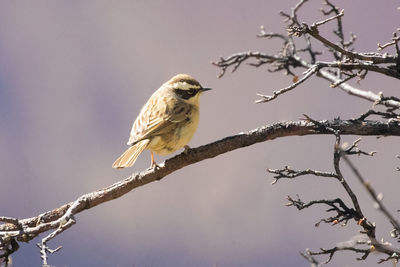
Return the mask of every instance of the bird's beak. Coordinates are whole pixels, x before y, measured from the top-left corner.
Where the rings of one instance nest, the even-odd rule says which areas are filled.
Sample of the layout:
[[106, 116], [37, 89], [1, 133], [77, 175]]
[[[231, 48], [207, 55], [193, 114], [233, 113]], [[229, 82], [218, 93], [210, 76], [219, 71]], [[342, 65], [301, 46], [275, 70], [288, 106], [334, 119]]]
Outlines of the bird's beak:
[[208, 91], [213, 89], [211, 88], [201, 88], [200, 91], [203, 92]]

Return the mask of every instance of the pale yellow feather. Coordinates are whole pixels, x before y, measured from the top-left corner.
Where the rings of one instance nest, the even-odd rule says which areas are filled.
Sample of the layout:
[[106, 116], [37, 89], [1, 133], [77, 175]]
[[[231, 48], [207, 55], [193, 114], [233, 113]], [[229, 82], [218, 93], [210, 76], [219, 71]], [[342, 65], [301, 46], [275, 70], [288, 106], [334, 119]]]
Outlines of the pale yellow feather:
[[131, 167], [135, 162], [138, 157], [147, 146], [148, 145], [150, 140], [149, 139], [145, 139], [128, 148], [113, 164], [112, 167], [115, 168], [122, 168]]

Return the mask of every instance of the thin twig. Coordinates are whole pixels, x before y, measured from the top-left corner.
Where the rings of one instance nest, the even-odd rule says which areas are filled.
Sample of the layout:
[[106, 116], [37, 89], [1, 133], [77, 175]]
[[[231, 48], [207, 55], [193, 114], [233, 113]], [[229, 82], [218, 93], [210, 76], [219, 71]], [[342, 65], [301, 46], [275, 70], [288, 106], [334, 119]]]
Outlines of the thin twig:
[[323, 177], [337, 178], [336, 174], [332, 172], [323, 172], [315, 170], [309, 169], [298, 171], [300, 170], [294, 170], [289, 167], [290, 166], [286, 166], [282, 169], [273, 169], [267, 168], [267, 172], [274, 174], [274, 179], [272, 183], [270, 184], [276, 184], [277, 181], [282, 178], [292, 179], [298, 177], [298, 176], [311, 175]]
[[351, 146], [347, 147], [346, 146], [348, 145], [344, 144], [342, 146], [342, 148], [341, 148], [346, 155], [361, 155], [372, 156], [378, 152], [375, 151], [365, 152], [358, 147], [358, 144], [361, 140], [361, 138], [359, 138], [355, 140]]
[[365, 181], [365, 180], [353, 163], [351, 162], [344, 152], [345, 151], [340, 151], [342, 157], [348, 165], [360, 182], [364, 187], [367, 191], [371, 197], [377, 204], [378, 208], [389, 220], [397, 231], [400, 231], [400, 224], [397, 220], [387, 209], [384, 205], [382, 201], [383, 197], [382, 195], [376, 193], [374, 189], [369, 182]]
[[303, 256], [307, 261], [311, 263], [311, 267], [316, 267], [320, 266], [320, 264], [315, 258], [312, 254], [311, 256], [311, 254], [309, 249], [306, 249], [305, 253], [301, 252], [299, 252], [301, 256]]
[[315, 65], [309, 69], [305, 72], [304, 71], [304, 76], [296, 82], [292, 84], [291, 85], [276, 91], [274, 91], [272, 96], [265, 95], [261, 94], [256, 94], [262, 98], [260, 99], [255, 101], [255, 103], [261, 103], [268, 102], [276, 98], [280, 95], [285, 93], [295, 88], [299, 85], [305, 81], [319, 70], [319, 69], [318, 65]]
[[313, 26], [310, 27], [318, 27], [326, 23], [339, 18], [343, 16], [344, 16], [344, 10], [341, 10], [340, 13], [334, 16], [321, 21], [317, 22], [311, 25]]
[[[400, 36], [397, 36], [396, 32], [393, 33], [392, 41], [390, 42], [388, 42], [382, 45], [380, 43], [376, 44], [378, 45], [378, 49], [376, 50], [380, 50], [379, 51], [391, 46], [397, 46], [399, 41], [400, 41]], [[398, 47], [395, 49], [398, 50]]]
[[326, 205], [330, 207], [326, 212], [336, 212], [337, 215], [322, 219], [314, 225], [318, 227], [321, 222], [327, 223], [335, 225], [342, 223], [342, 225], [346, 225], [349, 220], [357, 218], [357, 214], [355, 210], [351, 208], [347, 207], [347, 206], [340, 198], [332, 199], [313, 200], [305, 203], [298, 197], [295, 199], [289, 196], [287, 198], [289, 202], [284, 206], [295, 206], [298, 210], [302, 210], [310, 207], [316, 205], [322, 204]]
[[342, 84], [347, 82], [355, 77], [357, 77], [357, 74], [354, 74], [350, 75], [344, 79], [336, 81], [336, 82], [330, 84], [330, 87], [333, 88], [334, 88]]
[[360, 257], [356, 259], [359, 260], [364, 260], [368, 257], [371, 252], [371, 249], [368, 248], [366, 249], [357, 248], [353, 246], [347, 246], [337, 247], [337, 246], [331, 249], [326, 249], [320, 248], [320, 251], [318, 252], [311, 252], [310, 250], [310, 255], [314, 256], [317, 255], [329, 255], [329, 258], [322, 264], [326, 264], [329, 263], [332, 259], [335, 253], [339, 251], [352, 251], [354, 252], [364, 254]]

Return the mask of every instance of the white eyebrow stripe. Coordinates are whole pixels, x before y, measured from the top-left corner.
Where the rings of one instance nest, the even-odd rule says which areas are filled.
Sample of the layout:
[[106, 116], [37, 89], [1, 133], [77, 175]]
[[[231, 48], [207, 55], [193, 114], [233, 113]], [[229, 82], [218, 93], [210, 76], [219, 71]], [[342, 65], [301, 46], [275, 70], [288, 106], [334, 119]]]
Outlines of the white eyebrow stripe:
[[172, 84], [172, 88], [177, 89], [187, 90], [192, 88], [195, 89], [200, 89], [201, 87], [202, 86], [194, 85], [184, 82], [176, 82]]

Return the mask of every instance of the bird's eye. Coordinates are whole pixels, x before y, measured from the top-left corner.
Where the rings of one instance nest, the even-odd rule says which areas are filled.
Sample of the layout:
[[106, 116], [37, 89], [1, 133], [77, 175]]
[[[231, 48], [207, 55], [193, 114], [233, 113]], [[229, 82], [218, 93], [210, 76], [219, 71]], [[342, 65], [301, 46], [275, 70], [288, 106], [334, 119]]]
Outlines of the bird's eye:
[[198, 90], [194, 89], [176, 89], [174, 90], [177, 95], [184, 99], [188, 99], [195, 96], [197, 94]]

